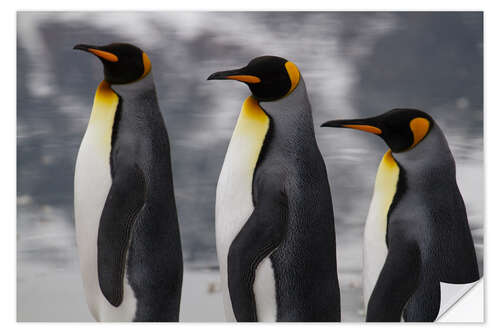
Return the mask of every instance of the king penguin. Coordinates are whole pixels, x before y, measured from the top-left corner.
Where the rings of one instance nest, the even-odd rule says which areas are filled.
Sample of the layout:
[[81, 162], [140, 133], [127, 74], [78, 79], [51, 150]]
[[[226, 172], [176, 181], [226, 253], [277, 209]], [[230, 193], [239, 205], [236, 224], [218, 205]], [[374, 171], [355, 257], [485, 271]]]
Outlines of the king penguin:
[[383, 157], [378, 169], [373, 195], [364, 231], [364, 295], [367, 308], [367, 321], [400, 321], [402, 316], [405, 321], [434, 321], [440, 313], [441, 298], [456, 284], [469, 284], [479, 279], [477, 260], [464, 203], [456, 181], [455, 163], [444, 134], [436, 122], [425, 112], [414, 109], [394, 109], [375, 117], [364, 119], [328, 121], [321, 126], [350, 128], [372, 133], [382, 138], [390, 148]]
[[96, 55], [104, 66], [104, 79], [98, 86], [90, 119], [78, 153], [75, 172], [74, 192], [77, 243], [85, 293], [90, 311], [97, 321], [178, 321], [183, 269], [181, 246], [172, 178], [169, 141], [157, 99], [150, 61], [146, 53], [131, 44], [114, 43], [105, 46], [77, 45], [73, 48]]
[[209, 75], [208, 80], [236, 80], [247, 84], [252, 94], [244, 102], [226, 154], [218, 182], [216, 194], [216, 242], [227, 319], [241, 321], [340, 321], [340, 297], [337, 274], [335, 233], [332, 200], [325, 165], [316, 142], [311, 111], [304, 80], [295, 64], [282, 58], [274, 56], [264, 56], [253, 59], [247, 66], [239, 69], [219, 72]]

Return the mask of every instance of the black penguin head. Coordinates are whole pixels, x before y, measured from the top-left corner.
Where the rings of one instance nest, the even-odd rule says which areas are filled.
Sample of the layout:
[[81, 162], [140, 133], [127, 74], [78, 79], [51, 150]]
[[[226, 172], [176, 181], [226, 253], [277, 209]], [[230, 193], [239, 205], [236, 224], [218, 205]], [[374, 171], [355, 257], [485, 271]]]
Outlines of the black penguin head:
[[289, 61], [283, 58], [275, 56], [263, 56], [252, 59], [247, 66], [238, 69], [213, 73], [208, 78], [208, 80], [223, 80], [228, 79], [241, 81], [247, 84], [255, 98], [260, 101], [271, 101], [279, 99], [285, 96], [294, 90], [299, 83], [300, 73], [296, 65]]
[[339, 127], [356, 129], [372, 133], [378, 135], [383, 139], [393, 152], [397, 153], [414, 148], [418, 143], [422, 141], [432, 128], [434, 122], [431, 116], [422, 111], [414, 109], [393, 109], [376, 117], [363, 119], [343, 120], [336, 120], [323, 123], [320, 127]]
[[73, 49], [82, 50], [94, 54], [101, 60], [104, 66], [104, 72], [105, 80], [112, 84], [124, 84], [139, 80], [148, 74], [151, 69], [151, 63], [146, 53], [134, 45], [123, 43], [114, 43], [104, 46], [97, 46], [82, 44], [75, 45]]

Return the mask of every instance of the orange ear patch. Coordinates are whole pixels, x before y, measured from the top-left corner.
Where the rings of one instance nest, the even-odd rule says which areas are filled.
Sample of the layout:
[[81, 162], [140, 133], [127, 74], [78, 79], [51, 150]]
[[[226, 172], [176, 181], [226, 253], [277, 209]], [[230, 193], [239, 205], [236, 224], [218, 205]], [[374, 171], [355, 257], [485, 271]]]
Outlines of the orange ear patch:
[[300, 73], [296, 65], [289, 61], [285, 63], [285, 67], [288, 73], [291, 83], [291, 87], [288, 93], [292, 92], [295, 89], [299, 82], [300, 78]]
[[142, 54], [144, 70], [143, 75], [142, 73], [141, 79], [145, 77], [150, 72], [152, 67], [151, 62], [149, 58], [145, 52], [142, 53]]
[[425, 137], [429, 130], [430, 124], [429, 120], [419, 117], [411, 120], [410, 124], [410, 128], [412, 131], [414, 139], [413, 140], [413, 144], [409, 147], [412, 148], [414, 147]]
[[116, 62], [118, 61], [118, 57], [112, 53], [104, 51], [91, 48], [89, 48], [88, 51], [92, 53], [101, 58], [111, 62]]
[[341, 126], [345, 127], [359, 130], [376, 134], [381, 134], [382, 132], [382, 130], [374, 126], [366, 125], [350, 125], [346, 124]]

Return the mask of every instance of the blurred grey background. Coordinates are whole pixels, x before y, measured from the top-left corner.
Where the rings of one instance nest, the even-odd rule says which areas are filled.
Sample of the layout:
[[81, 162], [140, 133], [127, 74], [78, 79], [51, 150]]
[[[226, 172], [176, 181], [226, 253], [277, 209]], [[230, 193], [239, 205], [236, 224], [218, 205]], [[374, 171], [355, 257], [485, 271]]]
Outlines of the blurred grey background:
[[181, 315], [183, 321], [204, 321], [223, 320], [215, 254], [214, 215], [215, 187], [226, 149], [243, 100], [250, 93], [245, 85], [226, 82], [205, 82], [211, 72], [242, 66], [254, 57], [267, 54], [282, 56], [298, 65], [307, 86], [313, 110], [317, 140], [326, 162], [334, 198], [338, 264], [342, 296], [342, 320], [363, 321], [361, 285], [362, 255], [362, 233], [378, 163], [387, 148], [382, 141], [371, 135], [358, 132], [319, 128], [322, 122], [336, 118], [373, 116], [395, 107], [415, 107], [431, 113], [444, 131], [456, 160], [458, 183], [464, 197], [482, 273], [484, 193], [483, 164], [483, 16], [480, 12], [18, 12], [17, 24], [17, 285], [19, 321], [91, 321], [83, 294], [75, 245], [73, 210], [73, 177], [76, 155], [89, 118], [95, 89], [103, 77], [101, 64], [95, 57], [71, 50], [76, 43], [102, 44], [127, 42], [135, 44], [147, 52], [152, 62], [157, 91], [171, 141], [175, 190], [184, 252], [185, 270]]

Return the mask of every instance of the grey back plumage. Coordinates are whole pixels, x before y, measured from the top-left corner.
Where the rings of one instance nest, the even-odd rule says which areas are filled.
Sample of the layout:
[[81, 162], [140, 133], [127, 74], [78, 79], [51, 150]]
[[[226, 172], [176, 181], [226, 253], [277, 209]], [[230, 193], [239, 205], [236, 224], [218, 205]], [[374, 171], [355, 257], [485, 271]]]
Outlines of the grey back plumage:
[[311, 109], [305, 84], [301, 77], [298, 87], [287, 96], [274, 102], [260, 102], [261, 107], [271, 119], [271, 125], [254, 176], [254, 187], [276, 174], [282, 174], [284, 179], [283, 189], [288, 199], [288, 215], [286, 235], [280, 246], [270, 257], [276, 273], [278, 316], [282, 321], [340, 321], [340, 297], [337, 274], [334, 219], [332, 201], [325, 165], [317, 144], [314, 132]]
[[120, 96], [119, 118], [114, 127], [111, 158], [113, 166], [124, 165], [135, 165], [142, 171], [145, 181], [144, 207], [135, 222], [132, 230], [127, 260], [127, 277], [137, 299], [136, 321], [178, 321], [183, 268], [181, 246], [172, 177], [169, 140], [157, 99], [152, 73], [141, 80], [127, 85], [113, 85], [112, 89]]
[[415, 264], [418, 268], [418, 287], [406, 306], [404, 315], [406, 321], [433, 321], [439, 312], [440, 296], [440, 282], [459, 284], [474, 282], [479, 278], [477, 260], [468, 222], [466, 208], [456, 181], [455, 162], [445, 137], [438, 125], [434, 123], [432, 128], [425, 138], [411, 150], [393, 155], [401, 170], [397, 193], [388, 217], [387, 240], [390, 248], [391, 239], [403, 238], [417, 246], [419, 255]]

